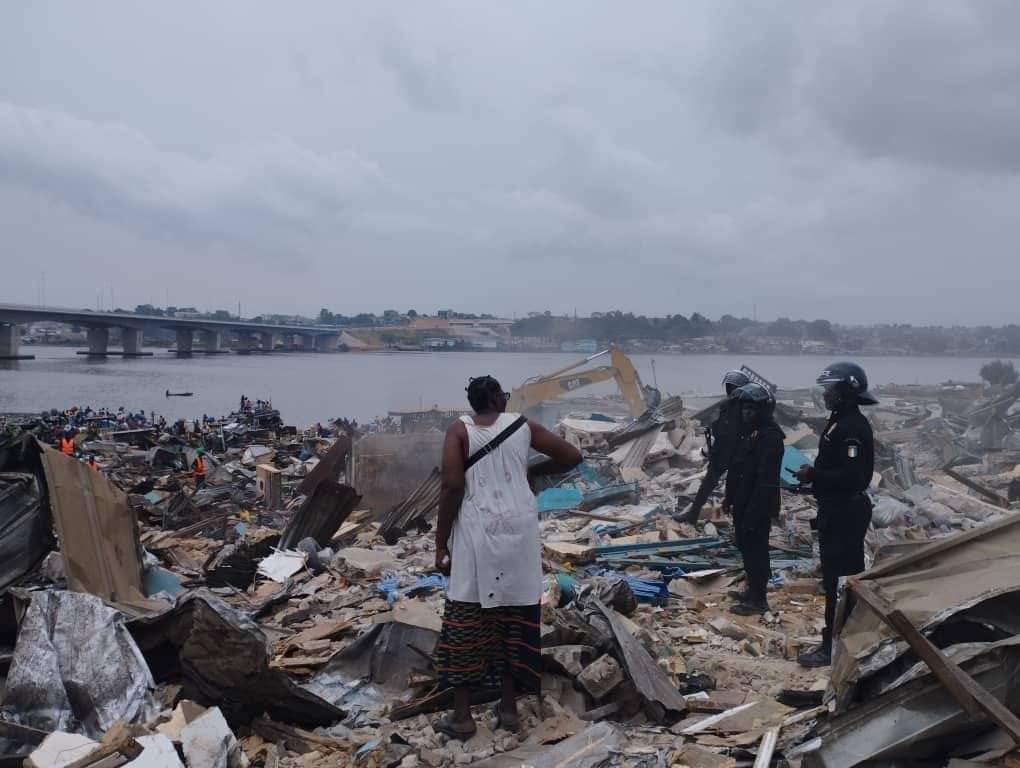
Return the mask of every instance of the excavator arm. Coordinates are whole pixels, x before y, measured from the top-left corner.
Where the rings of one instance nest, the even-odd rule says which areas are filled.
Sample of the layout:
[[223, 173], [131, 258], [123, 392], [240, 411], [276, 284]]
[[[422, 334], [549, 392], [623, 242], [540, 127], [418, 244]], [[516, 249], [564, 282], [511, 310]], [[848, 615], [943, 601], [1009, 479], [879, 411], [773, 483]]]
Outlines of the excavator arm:
[[[525, 413], [543, 402], [600, 382], [615, 379], [622, 395], [633, 417], [637, 418], [649, 408], [657, 406], [662, 397], [657, 389], [643, 386], [637, 372], [629, 358], [616, 345], [608, 349], [546, 376], [530, 379], [512, 391], [509, 410], [513, 412]], [[610, 355], [610, 365], [582, 370], [578, 369], [605, 355]]]

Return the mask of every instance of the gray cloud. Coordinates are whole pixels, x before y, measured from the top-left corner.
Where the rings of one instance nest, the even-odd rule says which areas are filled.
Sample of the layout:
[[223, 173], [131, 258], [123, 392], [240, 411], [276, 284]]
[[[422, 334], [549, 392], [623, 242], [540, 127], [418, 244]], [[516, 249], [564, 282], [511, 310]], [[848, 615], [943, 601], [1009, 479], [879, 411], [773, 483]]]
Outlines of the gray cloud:
[[[840, 321], [1013, 322], [1019, 155], [1020, 11], [1008, 0], [939, 1], [921, 9], [905, 0], [869, 0], [856, 4], [727, 0], [659, 1], [633, 6], [575, 0], [494, 5], [445, 0], [421, 5], [314, 2], [295, 9], [216, 2], [89, 10], [41, 0], [10, 13], [0, 31], [0, 221], [8, 251], [33, 254], [6, 271], [0, 299], [32, 300], [39, 270], [47, 270], [51, 301], [74, 304], [83, 285], [116, 283], [117, 296], [147, 302], [167, 291], [208, 307], [230, 304], [243, 269], [246, 305], [253, 311], [456, 307], [509, 314], [536, 309], [585, 312], [613, 307], [645, 313], [690, 312], [829, 317]], [[103, 253], [103, 275], [82, 264], [81, 253]]]
[[901, 159], [919, 164], [1012, 175], [1020, 168], [1020, 49], [1016, 44], [1020, 23], [1020, 5], [1004, 0], [964, 3], [944, 1], [926, 4], [923, 12], [910, 2], [870, 2], [849, 7], [843, 32], [827, 37], [815, 52], [808, 92], [821, 117], [844, 139], [867, 154]]
[[282, 137], [254, 146], [240, 146], [219, 157], [200, 158], [161, 149], [138, 132], [122, 126], [95, 123], [60, 114], [0, 103], [0, 181], [34, 190], [79, 211], [151, 237], [190, 244], [212, 241], [274, 256], [286, 251], [295, 255], [301, 264], [301, 246], [318, 231], [342, 227], [351, 220], [357, 208], [367, 208], [388, 184], [376, 167], [351, 152], [315, 154]]

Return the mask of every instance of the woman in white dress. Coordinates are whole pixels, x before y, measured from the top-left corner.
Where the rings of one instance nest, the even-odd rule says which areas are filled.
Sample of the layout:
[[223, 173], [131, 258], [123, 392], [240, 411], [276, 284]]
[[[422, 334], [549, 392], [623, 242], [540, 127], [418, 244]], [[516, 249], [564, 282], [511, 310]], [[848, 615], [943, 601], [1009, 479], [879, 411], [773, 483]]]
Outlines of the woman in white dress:
[[516, 695], [539, 692], [541, 675], [540, 610], [542, 571], [537, 505], [529, 481], [528, 458], [532, 449], [552, 458], [545, 471], [567, 471], [583, 461], [579, 450], [548, 430], [506, 410], [509, 397], [491, 375], [472, 379], [467, 390], [474, 416], [464, 416], [447, 429], [442, 458], [442, 487], [436, 532], [436, 568], [450, 576], [442, 632], [434, 653], [442, 687], [454, 689], [454, 713], [436, 723], [436, 729], [454, 738], [469, 739], [476, 728], [470, 712], [471, 696], [494, 690], [501, 692], [497, 712], [500, 726], [515, 731], [519, 726]]

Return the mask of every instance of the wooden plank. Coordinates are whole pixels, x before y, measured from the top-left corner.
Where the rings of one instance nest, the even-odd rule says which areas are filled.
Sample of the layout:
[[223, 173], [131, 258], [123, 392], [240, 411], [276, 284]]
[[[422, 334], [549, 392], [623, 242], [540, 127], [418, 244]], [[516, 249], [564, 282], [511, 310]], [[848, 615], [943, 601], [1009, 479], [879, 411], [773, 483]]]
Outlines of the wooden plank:
[[2, 720], [0, 720], [0, 738], [8, 739], [18, 743], [34, 746], [40, 745], [49, 733], [49, 732]]
[[780, 727], [776, 726], [766, 730], [762, 737], [753, 766], [753, 768], [768, 768], [778, 742]]
[[1004, 509], [1009, 509], [1009, 501], [1005, 498], [985, 487], [965, 476], [955, 471], [948, 466], [943, 466], [942, 471], [948, 476], [967, 487], [992, 501], [995, 505]]
[[40, 443], [50, 503], [59, 538], [69, 589], [94, 594], [109, 602], [127, 602], [144, 598], [142, 584], [142, 566], [137, 519], [128, 502], [127, 495], [103, 475], [88, 469], [84, 464]]
[[1020, 515], [1014, 513], [992, 522], [976, 527], [964, 532], [936, 540], [929, 544], [916, 550], [878, 565], [861, 576], [867, 579], [873, 579], [912, 565], [973, 540], [996, 533], [1020, 522]]
[[981, 711], [1010, 735], [1015, 744], [1020, 744], [1020, 720], [1001, 702], [992, 695], [930, 642], [902, 612], [891, 608], [888, 603], [868, 586], [855, 579], [850, 579], [848, 585], [857, 598], [877, 615], [909, 644], [911, 648], [928, 666], [936, 677], [968, 714], [974, 715]]
[[143, 749], [139, 743], [129, 736], [106, 745], [101, 745], [91, 753], [69, 764], [66, 768], [94, 768], [98, 764], [110, 757], [117, 757], [122, 756], [129, 760], [135, 759], [142, 753]]
[[546, 556], [554, 560], [562, 562], [568, 561], [578, 563], [590, 563], [594, 558], [594, 552], [592, 547], [569, 542], [553, 541], [548, 541], [543, 543], [543, 550]]

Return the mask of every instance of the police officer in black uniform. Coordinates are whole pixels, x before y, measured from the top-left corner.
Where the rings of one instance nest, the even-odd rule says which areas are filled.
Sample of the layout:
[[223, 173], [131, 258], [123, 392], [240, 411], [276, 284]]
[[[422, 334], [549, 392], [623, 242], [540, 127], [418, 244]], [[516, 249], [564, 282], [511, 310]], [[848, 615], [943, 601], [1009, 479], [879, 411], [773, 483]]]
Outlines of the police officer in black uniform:
[[729, 467], [730, 459], [742, 433], [741, 408], [740, 404], [734, 397], [734, 393], [741, 387], [750, 383], [749, 377], [740, 370], [729, 370], [723, 378], [723, 386], [728, 399], [720, 404], [717, 417], [706, 430], [709, 465], [690, 509], [679, 518], [680, 522], [697, 525], [701, 509]]
[[822, 645], [814, 651], [799, 655], [799, 664], [809, 667], [828, 666], [831, 662], [832, 637], [839, 577], [859, 573], [864, 569], [864, 539], [871, 521], [872, 505], [866, 492], [871, 481], [874, 464], [874, 446], [872, 428], [859, 407], [879, 403], [869, 392], [866, 374], [860, 366], [850, 361], [832, 364], [816, 380], [824, 389], [825, 406], [832, 411], [828, 423], [822, 434], [814, 466], [805, 465], [796, 473], [800, 483], [812, 485], [818, 508], [817, 522], [825, 598], [825, 626]]
[[735, 398], [740, 405], [745, 432], [731, 459], [727, 477], [724, 507], [732, 513], [736, 544], [742, 555], [747, 582], [747, 591], [738, 596], [738, 601], [730, 611], [739, 615], [760, 615], [768, 611], [767, 586], [771, 573], [769, 554], [769, 536], [773, 519], [778, 518], [781, 504], [780, 474], [784, 452], [784, 434], [773, 418], [775, 401], [770, 391], [755, 382], [736, 389]]

